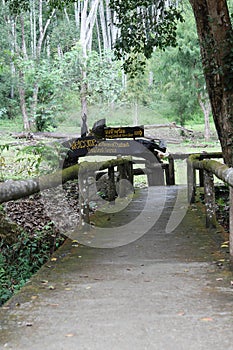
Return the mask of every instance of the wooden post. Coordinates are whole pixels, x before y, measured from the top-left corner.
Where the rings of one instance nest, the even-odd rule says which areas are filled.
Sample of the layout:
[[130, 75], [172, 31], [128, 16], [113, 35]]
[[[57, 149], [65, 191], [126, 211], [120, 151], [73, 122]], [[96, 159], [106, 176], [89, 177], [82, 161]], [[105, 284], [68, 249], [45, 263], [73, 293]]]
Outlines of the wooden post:
[[215, 201], [214, 183], [214, 179], [213, 174], [205, 170], [204, 171], [204, 193], [205, 197], [206, 217], [206, 227], [211, 228], [216, 228], [216, 220]]
[[134, 185], [134, 178], [133, 167], [133, 163], [134, 162], [130, 161], [129, 160], [127, 169], [128, 173], [127, 175], [128, 179], [132, 185], [133, 187]]
[[163, 163], [162, 168], [164, 169], [165, 173], [166, 185], [170, 185], [170, 179], [169, 168], [169, 164], [167, 164]]
[[230, 186], [229, 199], [230, 208], [229, 211], [229, 230], [230, 252], [230, 263], [232, 270], [233, 268], [233, 187]]
[[200, 187], [204, 187], [204, 176], [203, 169], [199, 169], [199, 185]]
[[165, 184], [164, 181], [164, 172], [161, 163], [157, 163], [149, 164], [146, 163], [146, 170], [148, 182], [148, 186], [162, 186]]
[[168, 185], [175, 185], [175, 172], [174, 163], [174, 159], [171, 154], [170, 156], [169, 154], [168, 159], [169, 163], [168, 165], [168, 169], [169, 183], [166, 184]]
[[195, 170], [191, 161], [188, 158], [187, 163], [187, 171], [188, 189], [188, 201], [189, 203], [193, 203], [195, 202], [196, 188], [196, 175]]
[[80, 218], [79, 225], [81, 230], [83, 230], [87, 231], [89, 228], [90, 221], [89, 212], [89, 192], [88, 175], [87, 171], [80, 169], [78, 176], [79, 190], [79, 200], [80, 214]]
[[124, 163], [119, 165], [118, 164], [119, 178], [119, 192], [118, 194], [121, 199], [127, 195], [126, 190], [125, 182], [120, 180], [127, 180], [127, 175], [126, 164]]
[[114, 168], [113, 166], [108, 168], [108, 200], [110, 201], [114, 201], [114, 200], [116, 196], [116, 190], [115, 179]]

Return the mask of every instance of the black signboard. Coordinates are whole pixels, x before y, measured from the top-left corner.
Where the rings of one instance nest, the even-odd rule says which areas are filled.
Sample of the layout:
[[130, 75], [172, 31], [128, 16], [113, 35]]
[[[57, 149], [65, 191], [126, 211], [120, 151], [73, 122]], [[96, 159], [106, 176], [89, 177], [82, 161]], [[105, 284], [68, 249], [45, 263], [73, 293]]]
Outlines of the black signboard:
[[120, 155], [125, 156], [129, 155], [143, 158], [148, 159], [157, 155], [157, 151], [163, 151], [157, 144], [152, 141], [146, 141], [141, 139], [131, 140], [122, 139], [114, 140], [100, 140], [92, 136], [87, 136], [89, 137], [74, 139], [67, 142], [65, 146], [69, 148], [66, 159], [65, 158], [64, 166], [70, 166], [78, 161], [79, 157], [83, 157], [89, 155], [95, 155], [116, 156]]
[[109, 139], [131, 138], [144, 137], [144, 127], [140, 126], [137, 126], [133, 127], [105, 127], [104, 130], [104, 138]]
[[144, 126], [124, 127], [106, 127], [106, 122], [104, 118], [96, 122], [95, 122], [91, 131], [91, 135], [63, 142], [63, 146], [69, 149], [63, 166], [65, 167], [76, 163], [79, 157], [83, 157], [87, 155], [107, 155], [105, 156], [129, 155], [146, 158], [157, 155], [158, 151], [166, 152], [165, 146], [156, 144], [154, 140], [147, 140], [143, 139], [144, 135]]
[[77, 162], [79, 157], [83, 157], [87, 155], [89, 151], [98, 145], [99, 141], [96, 137], [92, 136], [87, 136], [81, 138], [73, 139], [63, 142], [63, 147], [67, 148], [68, 150], [64, 163], [65, 168], [66, 167], [76, 163]]

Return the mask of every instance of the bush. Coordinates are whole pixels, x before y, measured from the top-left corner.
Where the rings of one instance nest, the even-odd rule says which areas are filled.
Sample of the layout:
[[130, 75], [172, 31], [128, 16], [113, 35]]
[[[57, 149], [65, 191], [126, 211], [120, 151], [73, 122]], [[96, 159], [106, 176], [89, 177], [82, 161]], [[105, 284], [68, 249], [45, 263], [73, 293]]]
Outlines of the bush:
[[53, 117], [53, 111], [52, 111], [48, 109], [40, 108], [37, 113], [35, 123], [36, 121], [36, 127], [38, 131], [51, 131], [55, 128], [57, 127], [57, 126]]
[[53, 232], [53, 224], [51, 223], [46, 225], [43, 230], [32, 235], [28, 234], [23, 231], [17, 235], [17, 239], [13, 244], [9, 244], [7, 238], [1, 240], [0, 247], [0, 283], [1, 287], [0, 292], [0, 306], [4, 304], [8, 299], [26, 283], [29, 279], [49, 258], [56, 248], [57, 248], [63, 243], [64, 239]]

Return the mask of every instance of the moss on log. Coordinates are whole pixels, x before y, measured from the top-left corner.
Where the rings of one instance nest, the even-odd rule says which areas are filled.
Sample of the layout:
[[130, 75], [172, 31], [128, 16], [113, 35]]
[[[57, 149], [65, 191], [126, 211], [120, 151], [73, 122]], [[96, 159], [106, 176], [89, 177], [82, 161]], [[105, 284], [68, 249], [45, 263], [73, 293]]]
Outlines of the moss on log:
[[92, 173], [99, 170], [103, 170], [112, 167], [129, 162], [132, 158], [127, 157], [123, 158], [110, 160], [103, 162], [83, 162], [64, 169], [63, 170], [59, 170], [51, 174], [45, 175], [37, 178], [25, 180], [21, 180], [15, 181], [11, 180], [4, 182], [0, 184], [0, 203], [18, 199], [40, 192], [42, 190], [50, 188], [55, 187], [70, 180], [78, 179], [78, 175], [80, 171], [88, 172]]
[[78, 177], [79, 165], [75, 165], [71, 167], [63, 170], [60, 170], [52, 174], [45, 175], [38, 178], [23, 180], [13, 181], [15, 180], [10, 180], [0, 184], [0, 204], [11, 200], [14, 200], [29, 196], [29, 195], [37, 193], [42, 190], [53, 187], [55, 187], [69, 180], [72, 180]]
[[228, 166], [217, 161], [212, 159], [207, 159], [199, 160], [202, 155], [198, 154], [194, 154], [190, 156], [189, 155], [188, 161], [189, 165], [191, 163], [194, 168], [197, 169], [202, 169], [211, 172], [217, 177], [227, 183], [228, 185], [233, 186], [233, 168], [228, 167]]

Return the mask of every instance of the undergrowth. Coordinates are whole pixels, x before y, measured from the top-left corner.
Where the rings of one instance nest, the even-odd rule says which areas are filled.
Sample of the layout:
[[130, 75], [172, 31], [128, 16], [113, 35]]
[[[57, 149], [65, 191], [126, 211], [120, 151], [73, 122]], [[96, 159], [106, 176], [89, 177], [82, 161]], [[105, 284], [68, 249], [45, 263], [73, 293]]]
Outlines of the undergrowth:
[[221, 186], [215, 186], [215, 190], [216, 208], [216, 214], [218, 222], [223, 226], [226, 231], [229, 232], [229, 210], [230, 206], [229, 199], [229, 187], [228, 185], [225, 185]]
[[1, 306], [28, 281], [33, 274], [49, 259], [51, 255], [63, 242], [64, 238], [53, 232], [53, 224], [50, 223], [41, 230], [32, 235], [23, 231], [17, 234], [17, 239], [13, 244], [8, 242], [7, 239], [1, 239], [0, 244], [0, 306]]
[[[215, 206], [216, 218], [219, 224], [224, 228], [226, 232], [229, 232], [229, 210], [230, 206], [229, 199], [229, 186], [224, 184], [225, 185], [216, 185], [215, 188]], [[200, 199], [204, 205], [205, 202], [204, 199], [204, 194], [200, 194]]]

